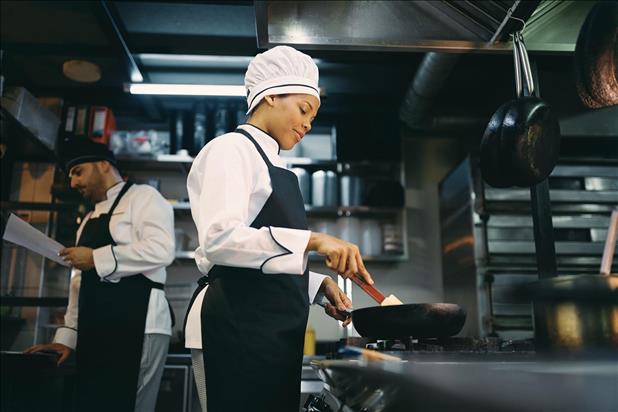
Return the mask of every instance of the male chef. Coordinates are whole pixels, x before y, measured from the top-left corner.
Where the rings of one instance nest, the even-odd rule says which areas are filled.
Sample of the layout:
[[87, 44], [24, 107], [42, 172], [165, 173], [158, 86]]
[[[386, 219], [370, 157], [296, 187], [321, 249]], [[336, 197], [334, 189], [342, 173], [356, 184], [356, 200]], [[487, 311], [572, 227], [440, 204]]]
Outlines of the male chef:
[[65, 324], [57, 330], [53, 343], [33, 346], [25, 352], [52, 351], [58, 353], [60, 365], [75, 349], [77, 366], [76, 407], [77, 411], [154, 411], [155, 405], [171, 334], [172, 314], [165, 296], [166, 268], [174, 259], [174, 221], [172, 206], [151, 186], [124, 182], [118, 170], [115, 156], [106, 146], [84, 139], [66, 144], [61, 157], [72, 187], [95, 207], [83, 219], [76, 235], [76, 246], [65, 248], [59, 255], [72, 267], [68, 307], [65, 316]]

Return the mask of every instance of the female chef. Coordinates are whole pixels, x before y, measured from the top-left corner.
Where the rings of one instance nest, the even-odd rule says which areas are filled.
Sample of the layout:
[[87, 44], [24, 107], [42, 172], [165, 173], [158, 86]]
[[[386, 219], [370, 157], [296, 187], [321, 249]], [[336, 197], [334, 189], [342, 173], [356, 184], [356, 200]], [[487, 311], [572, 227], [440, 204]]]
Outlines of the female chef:
[[373, 282], [363, 263], [357, 246], [328, 235], [309, 231], [303, 201], [296, 176], [286, 168], [278, 152], [293, 148], [309, 132], [320, 105], [318, 86], [318, 69], [311, 57], [287, 46], [279, 46], [255, 56], [245, 74], [249, 120], [232, 132], [215, 138], [202, 149], [193, 163], [187, 183], [192, 215], [198, 230], [199, 246], [196, 252], [196, 264], [204, 276], [193, 296], [185, 321], [186, 346], [192, 350], [196, 376], [204, 409], [204, 364], [207, 390], [207, 408], [209, 412], [232, 411], [298, 411], [304, 336], [310, 304], [323, 296], [327, 297], [326, 313], [347, 325], [350, 321], [336, 312], [351, 307], [351, 302], [330, 277], [307, 270], [307, 253], [313, 251], [325, 256], [327, 266], [346, 278], [357, 272], [369, 283]]

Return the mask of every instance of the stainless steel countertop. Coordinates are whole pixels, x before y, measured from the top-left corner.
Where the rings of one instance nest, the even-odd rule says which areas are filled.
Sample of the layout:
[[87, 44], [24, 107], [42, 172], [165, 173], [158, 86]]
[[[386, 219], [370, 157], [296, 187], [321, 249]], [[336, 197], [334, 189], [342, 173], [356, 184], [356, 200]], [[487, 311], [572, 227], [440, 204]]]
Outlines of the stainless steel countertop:
[[456, 410], [485, 411], [618, 411], [618, 357], [574, 360], [543, 359], [529, 354], [516, 354], [496, 356], [449, 354], [425, 356], [410, 356], [402, 362], [335, 360], [317, 361], [313, 364], [331, 392], [354, 410], [366, 409], [371, 410], [379, 404], [382, 411], [417, 410], [445, 411]]

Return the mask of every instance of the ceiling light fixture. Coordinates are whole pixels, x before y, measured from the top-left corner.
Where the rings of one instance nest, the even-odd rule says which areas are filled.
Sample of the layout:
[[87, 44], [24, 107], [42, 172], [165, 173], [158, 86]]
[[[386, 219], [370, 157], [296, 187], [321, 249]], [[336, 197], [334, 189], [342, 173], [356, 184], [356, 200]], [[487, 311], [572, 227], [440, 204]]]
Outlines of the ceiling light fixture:
[[227, 56], [205, 55], [160, 54], [137, 54], [141, 62], [145, 67], [194, 67], [217, 68], [231, 68], [246, 69], [253, 57], [249, 56]]
[[[192, 67], [215, 68], [238, 69], [246, 70], [249, 64], [254, 57], [252, 56], [232, 56], [210, 55], [195, 55], [173, 54], [161, 54], [143, 53], [137, 55], [141, 63], [145, 67]], [[319, 66], [323, 63], [321, 59], [313, 58], [314, 62]]]
[[130, 74], [131, 80], [132, 82], [139, 83], [144, 81], [144, 79], [139, 69], [132, 69]]
[[85, 83], [91, 83], [96, 82], [101, 79], [101, 70], [99, 66], [91, 62], [82, 60], [68, 60], [63, 63], [62, 71], [64, 75], [68, 78], [75, 81]]
[[125, 86], [125, 90], [131, 94], [162, 95], [174, 95], [197, 96], [231, 96], [246, 97], [246, 92], [245, 87], [241, 85], [219, 85], [197, 84], [167, 84], [145, 83], [132, 83]]

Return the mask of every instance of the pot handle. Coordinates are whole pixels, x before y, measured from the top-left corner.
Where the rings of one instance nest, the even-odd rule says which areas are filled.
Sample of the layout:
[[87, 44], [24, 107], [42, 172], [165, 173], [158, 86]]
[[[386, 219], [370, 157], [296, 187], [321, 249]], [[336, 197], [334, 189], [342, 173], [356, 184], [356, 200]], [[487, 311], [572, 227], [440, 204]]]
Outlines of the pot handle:
[[350, 277], [350, 279], [371, 297], [377, 302], [381, 304], [385, 300], [385, 296], [374, 286], [367, 283], [359, 276], [355, 274]]
[[513, 34], [511, 34], [512, 40], [513, 53], [514, 63], [515, 83], [516, 89], [516, 97], [521, 97], [522, 93], [521, 68], [519, 56], [519, 49], [517, 32]]
[[527, 50], [525, 46], [524, 40], [521, 32], [514, 33], [518, 38], [519, 51], [522, 69], [526, 82], [528, 90], [528, 95], [533, 96], [534, 94], [534, 84], [530, 62], [528, 56]]
[[[321, 296], [321, 299], [316, 303], [320, 306], [324, 308], [326, 308], [326, 305], [330, 303], [326, 297], [325, 296]], [[352, 316], [352, 312], [345, 310], [347, 311], [344, 311], [337, 309], [337, 312], [341, 315], [347, 318], [348, 317]]]
[[614, 252], [616, 244], [618, 227], [618, 208], [615, 208], [612, 212], [610, 219], [610, 223], [606, 240], [603, 254], [602, 258], [600, 274], [606, 276], [610, 275]]

